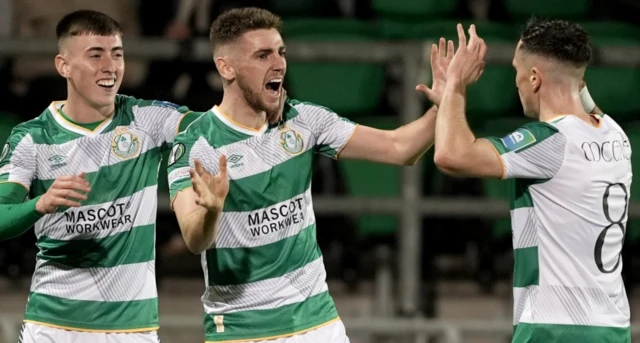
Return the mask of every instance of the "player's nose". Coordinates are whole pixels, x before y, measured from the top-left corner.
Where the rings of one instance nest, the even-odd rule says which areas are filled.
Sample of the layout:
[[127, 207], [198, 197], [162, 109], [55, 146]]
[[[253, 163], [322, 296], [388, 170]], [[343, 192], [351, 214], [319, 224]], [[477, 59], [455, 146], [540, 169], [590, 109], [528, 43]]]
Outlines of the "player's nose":
[[275, 71], [283, 72], [286, 68], [286, 59], [282, 56], [278, 56], [275, 60], [273, 64], [272, 69]]
[[116, 66], [114, 61], [110, 58], [106, 58], [102, 59], [101, 71], [111, 73], [115, 73]]

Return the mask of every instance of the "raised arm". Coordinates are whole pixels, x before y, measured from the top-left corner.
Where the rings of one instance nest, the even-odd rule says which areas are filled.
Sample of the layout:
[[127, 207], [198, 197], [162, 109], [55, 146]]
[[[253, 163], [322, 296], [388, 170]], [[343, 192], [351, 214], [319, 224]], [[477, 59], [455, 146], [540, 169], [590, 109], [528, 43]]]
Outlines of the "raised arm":
[[185, 189], [176, 194], [173, 205], [185, 242], [189, 250], [195, 254], [200, 254], [214, 244], [226, 196], [229, 190], [229, 182], [227, 174], [227, 165], [226, 156], [222, 155], [219, 162], [219, 172], [216, 176], [208, 173], [199, 161], [195, 159], [195, 168], [190, 169], [190, 179], [192, 186]]
[[434, 162], [438, 168], [449, 175], [467, 177], [504, 178], [531, 178], [542, 179], [554, 177], [563, 163], [566, 144], [566, 138], [551, 124], [536, 122], [527, 124], [502, 138], [476, 138], [468, 126], [465, 115], [465, 100], [466, 87], [476, 81], [481, 74], [484, 64], [483, 59], [486, 52], [486, 44], [476, 35], [475, 26], [471, 25], [469, 43], [466, 42], [466, 36], [460, 24], [458, 30], [460, 43], [447, 74], [447, 82], [437, 120]]
[[[226, 196], [229, 190], [229, 182], [227, 174], [227, 164], [225, 155], [220, 155], [218, 159], [212, 157], [213, 153], [203, 137], [201, 137], [202, 121], [196, 120], [194, 123], [176, 137], [168, 162], [168, 179], [171, 197], [171, 204], [177, 218], [183, 237], [188, 248], [193, 254], [200, 254], [214, 244]], [[201, 161], [205, 161], [206, 165], [202, 165]]]
[[474, 177], [494, 177], [498, 178], [503, 176], [503, 167], [500, 158], [492, 144], [484, 139], [476, 139], [467, 122], [465, 113], [466, 103], [466, 87], [477, 80], [482, 73], [484, 65], [484, 56], [486, 52], [486, 45], [476, 34], [473, 24], [469, 30], [470, 36], [468, 44], [462, 26], [458, 25], [459, 46], [447, 71], [447, 82], [443, 96], [436, 126], [436, 135], [434, 161], [437, 167], [444, 173], [455, 176]]
[[431, 88], [423, 84], [417, 86], [416, 90], [423, 92], [434, 105], [421, 117], [412, 122], [393, 130], [381, 130], [360, 125], [355, 130], [351, 138], [340, 154], [340, 158], [360, 159], [383, 163], [399, 165], [414, 165], [434, 143], [436, 118], [445, 84], [445, 72], [453, 56], [454, 48], [453, 42], [449, 40], [448, 47], [443, 37], [438, 44], [432, 46], [430, 57], [433, 83]]

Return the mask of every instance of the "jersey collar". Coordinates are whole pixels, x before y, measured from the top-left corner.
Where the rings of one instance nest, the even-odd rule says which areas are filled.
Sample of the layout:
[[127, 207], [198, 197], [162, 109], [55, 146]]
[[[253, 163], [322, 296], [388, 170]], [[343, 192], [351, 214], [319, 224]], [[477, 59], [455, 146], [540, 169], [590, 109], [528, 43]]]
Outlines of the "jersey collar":
[[67, 120], [59, 113], [59, 109], [67, 102], [65, 101], [55, 101], [50, 104], [49, 109], [54, 119], [59, 125], [68, 130], [77, 134], [85, 136], [94, 137], [102, 133], [109, 125], [112, 121], [114, 116], [113, 115], [106, 119], [97, 127], [93, 130], [90, 130], [77, 125]]
[[257, 136], [262, 134], [266, 132], [268, 128], [268, 124], [266, 123], [259, 129], [255, 129], [244, 126], [234, 121], [228, 116], [221, 111], [216, 104], [211, 110], [218, 119], [231, 128], [241, 133], [251, 136]]

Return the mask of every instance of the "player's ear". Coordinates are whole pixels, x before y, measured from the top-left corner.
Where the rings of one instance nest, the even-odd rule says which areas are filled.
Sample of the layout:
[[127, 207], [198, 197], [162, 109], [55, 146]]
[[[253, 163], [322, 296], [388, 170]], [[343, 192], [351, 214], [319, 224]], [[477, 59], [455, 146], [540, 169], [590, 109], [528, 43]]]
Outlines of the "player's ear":
[[234, 80], [236, 76], [236, 72], [235, 70], [227, 60], [225, 57], [217, 57], [215, 60], [216, 67], [220, 74], [223, 79], [227, 81], [232, 81]]
[[541, 86], [542, 79], [542, 75], [537, 67], [533, 67], [531, 70], [529, 77], [529, 80], [531, 84], [533, 92], [536, 93], [538, 92]]
[[70, 76], [70, 69], [69, 64], [66, 57], [61, 54], [58, 54], [55, 58], [55, 65], [58, 72], [61, 76], [65, 78], [69, 78]]

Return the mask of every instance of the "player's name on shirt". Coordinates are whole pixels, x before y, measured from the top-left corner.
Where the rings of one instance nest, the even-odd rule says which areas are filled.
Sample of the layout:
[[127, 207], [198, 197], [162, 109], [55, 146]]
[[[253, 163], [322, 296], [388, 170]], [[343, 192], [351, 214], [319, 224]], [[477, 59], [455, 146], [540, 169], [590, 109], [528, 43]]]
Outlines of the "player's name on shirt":
[[631, 158], [631, 149], [629, 141], [620, 134], [620, 139], [616, 139], [600, 141], [584, 141], [580, 146], [584, 154], [585, 159], [590, 162], [616, 162], [624, 160], [629, 161]]

